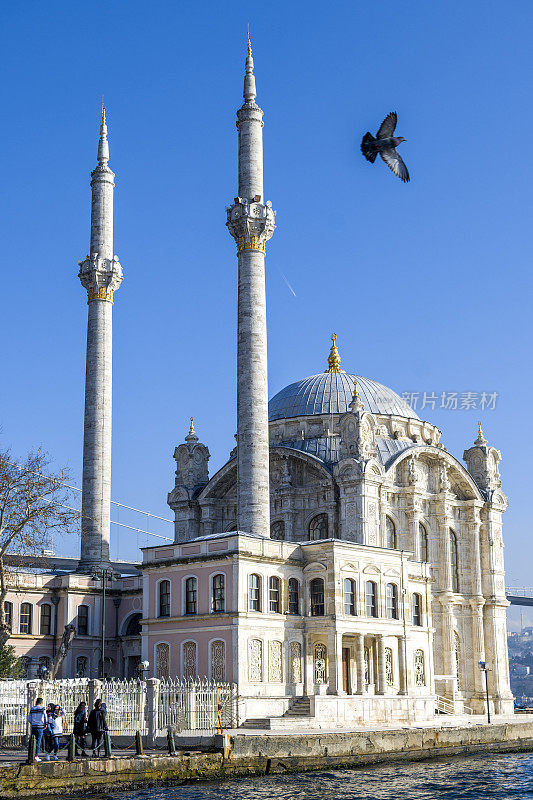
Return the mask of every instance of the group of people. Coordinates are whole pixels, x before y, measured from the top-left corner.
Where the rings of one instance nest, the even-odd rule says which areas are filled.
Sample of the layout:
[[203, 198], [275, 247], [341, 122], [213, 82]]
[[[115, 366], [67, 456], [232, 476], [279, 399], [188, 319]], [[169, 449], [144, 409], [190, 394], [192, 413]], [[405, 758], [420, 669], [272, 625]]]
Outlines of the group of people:
[[[57, 760], [62, 737], [65, 732], [63, 728], [64, 711], [59, 705], [50, 703], [45, 708], [43, 698], [37, 698], [36, 703], [29, 711], [28, 720], [31, 727], [31, 736], [35, 737], [36, 744], [35, 753], [35, 761], [40, 762], [39, 752], [41, 751], [45, 760]], [[104, 733], [108, 730], [106, 718], [108, 713], [105, 704], [99, 698], [90, 713], [87, 715], [87, 705], [84, 701], [80, 702], [74, 713], [74, 721], [73, 730], [76, 746], [75, 756], [89, 757], [87, 750], [86, 737], [89, 732], [92, 738], [91, 745], [93, 757], [98, 757], [103, 743]]]

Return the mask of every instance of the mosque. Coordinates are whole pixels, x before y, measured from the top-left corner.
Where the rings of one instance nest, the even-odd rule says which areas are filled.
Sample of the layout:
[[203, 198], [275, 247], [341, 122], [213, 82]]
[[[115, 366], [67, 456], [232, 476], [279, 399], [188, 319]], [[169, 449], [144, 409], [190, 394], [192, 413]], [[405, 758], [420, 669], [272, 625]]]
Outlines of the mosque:
[[113, 188], [105, 114], [101, 124], [97, 166], [92, 173], [91, 242], [89, 255], [80, 263], [79, 278], [87, 292], [88, 320], [84, 433], [81, 558], [52, 571], [20, 573], [5, 602], [15, 647], [26, 660], [28, 673], [52, 661], [65, 625], [74, 622], [77, 633], [59, 674], [97, 677], [101, 668], [101, 585], [93, 576], [106, 570], [117, 579], [109, 583], [106, 611], [105, 673], [121, 677], [136, 676], [140, 662], [148, 662], [148, 677], [208, 678], [238, 684], [241, 721], [272, 728], [301, 724], [326, 726], [378, 721], [416, 722], [433, 719], [437, 707], [454, 714], [485, 712], [484, 676], [477, 663], [487, 661], [491, 710], [497, 714], [513, 714], [507, 651], [502, 519], [507, 503], [497, 469], [501, 456], [479, 429], [476, 441], [462, 454], [466, 467], [446, 450], [437, 427], [420, 417], [398, 394], [374, 380], [343, 370], [335, 334], [328, 355], [317, 358], [317, 374], [292, 382], [268, 401], [265, 278], [266, 247], [275, 230], [275, 212], [263, 194], [262, 111], [257, 104], [252, 49], [248, 42], [242, 107], [238, 110], [238, 192], [226, 210], [228, 231], [235, 241], [238, 266], [237, 385], [237, 443], [226, 464], [210, 477], [208, 446], [200, 441], [193, 425], [174, 453], [176, 469], [168, 503], [175, 516], [175, 543], [143, 548], [141, 564], [110, 562], [111, 404], [112, 311], [123, 273], [113, 249]]

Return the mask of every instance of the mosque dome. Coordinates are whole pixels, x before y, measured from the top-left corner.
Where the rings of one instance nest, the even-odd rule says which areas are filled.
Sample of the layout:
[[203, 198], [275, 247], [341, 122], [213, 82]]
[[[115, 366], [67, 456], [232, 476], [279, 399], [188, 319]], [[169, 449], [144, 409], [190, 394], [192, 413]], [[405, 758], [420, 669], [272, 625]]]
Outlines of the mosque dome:
[[361, 376], [347, 373], [340, 369], [340, 358], [335, 342], [335, 333], [332, 337], [333, 343], [328, 361], [328, 369], [323, 373], [313, 375], [291, 384], [281, 390], [269, 401], [269, 421], [301, 416], [339, 414], [346, 413], [353, 398], [355, 381], [365, 410], [375, 414], [392, 415], [414, 419], [420, 419], [409, 405], [393, 390], [377, 382]]

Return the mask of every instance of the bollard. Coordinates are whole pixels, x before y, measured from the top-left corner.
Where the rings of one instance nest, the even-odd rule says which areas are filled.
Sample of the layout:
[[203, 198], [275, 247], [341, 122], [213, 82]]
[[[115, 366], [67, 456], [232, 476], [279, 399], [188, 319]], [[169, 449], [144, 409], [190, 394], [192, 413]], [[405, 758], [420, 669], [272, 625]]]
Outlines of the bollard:
[[76, 742], [75, 744], [75, 734], [71, 733], [68, 738], [67, 753], [67, 761], [71, 762], [75, 760]]
[[111, 743], [109, 733], [110, 732], [106, 731], [104, 733], [104, 757], [107, 758], [111, 758]]
[[137, 731], [135, 737], [136, 755], [138, 756], [142, 756], [144, 755], [142, 738], [140, 733], [141, 732]]
[[170, 755], [176, 755], [176, 750], [174, 736], [173, 732], [169, 727], [167, 734], [167, 738], [168, 750]]
[[34, 735], [31, 735], [29, 740], [28, 753], [28, 757], [27, 764], [34, 764], [36, 755], [36, 739]]

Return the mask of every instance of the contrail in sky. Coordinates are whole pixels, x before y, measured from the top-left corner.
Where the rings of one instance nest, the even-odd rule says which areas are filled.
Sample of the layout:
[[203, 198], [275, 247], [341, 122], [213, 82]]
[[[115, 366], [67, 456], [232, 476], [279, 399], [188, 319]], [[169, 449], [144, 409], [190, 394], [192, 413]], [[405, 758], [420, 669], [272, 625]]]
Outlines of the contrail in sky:
[[294, 297], [298, 296], [296, 294], [296, 293], [290, 284], [284, 273], [279, 270], [281, 275], [289, 290], [290, 290]]

